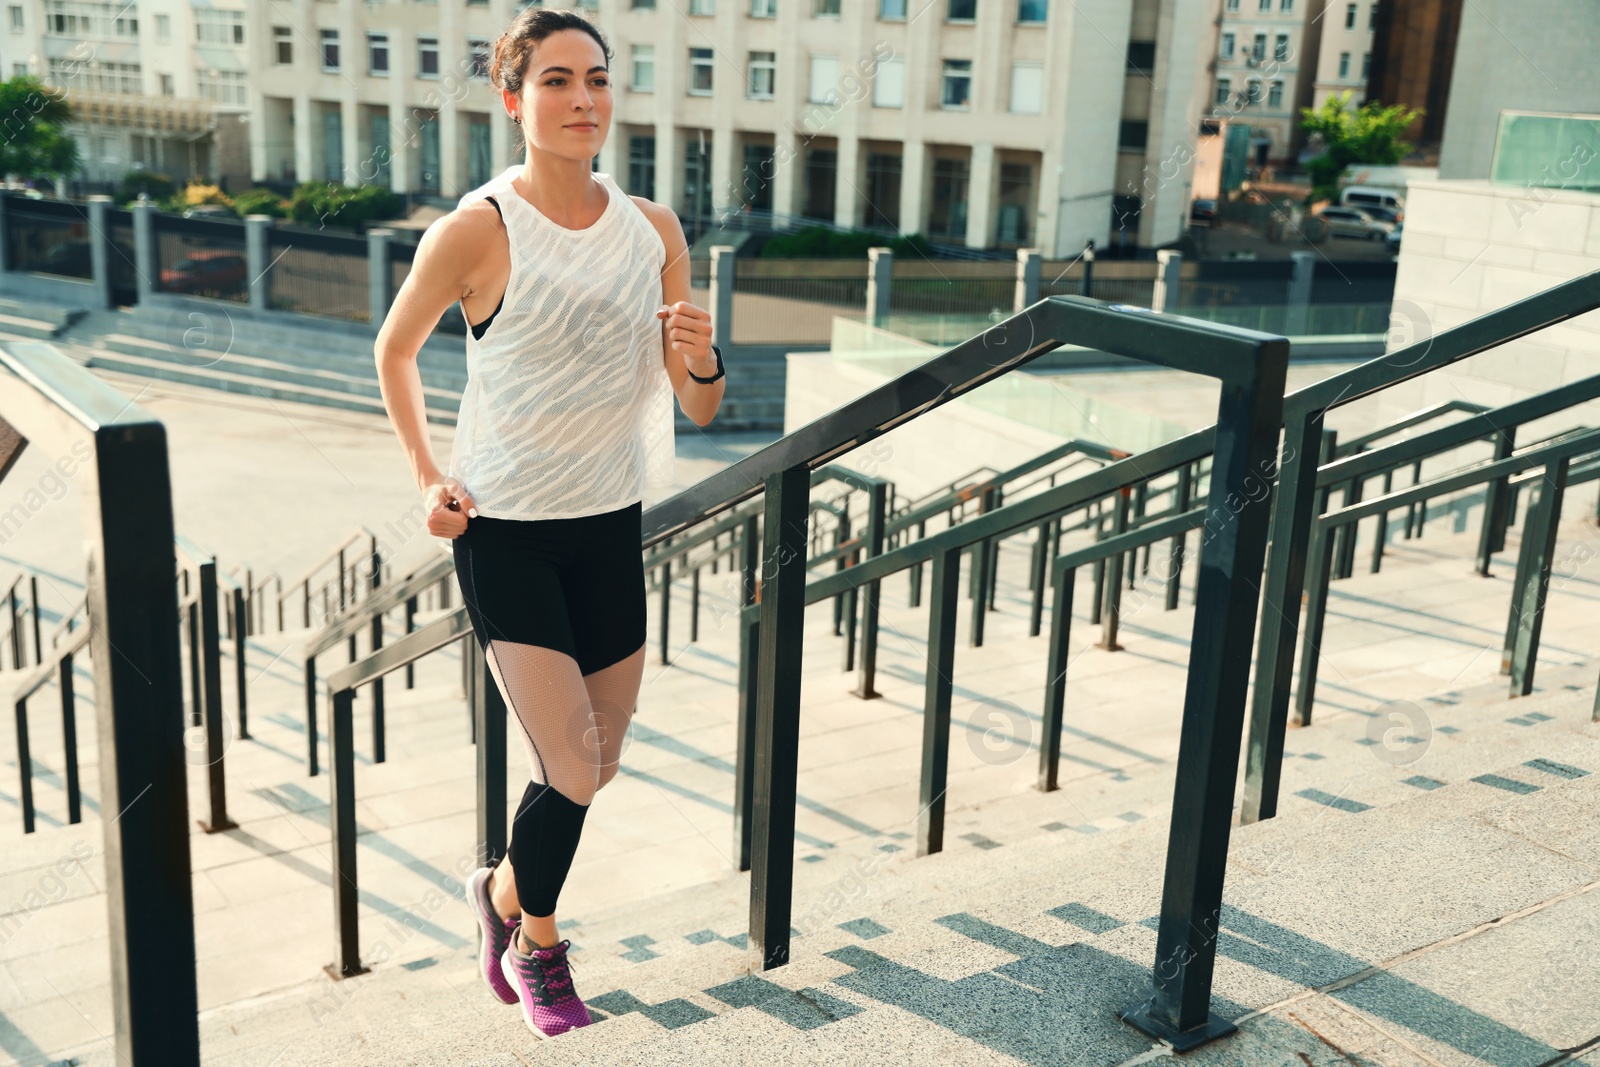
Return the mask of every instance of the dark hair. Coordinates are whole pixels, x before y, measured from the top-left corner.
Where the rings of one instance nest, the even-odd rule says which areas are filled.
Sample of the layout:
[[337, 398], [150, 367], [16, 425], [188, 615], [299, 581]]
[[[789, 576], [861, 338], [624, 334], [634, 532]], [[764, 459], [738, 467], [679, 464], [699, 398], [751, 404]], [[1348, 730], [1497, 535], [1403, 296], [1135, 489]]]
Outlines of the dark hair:
[[539, 42], [556, 32], [573, 29], [588, 33], [599, 45], [608, 67], [614, 56], [600, 30], [583, 14], [577, 10], [528, 7], [516, 16], [495, 43], [489, 74], [494, 87], [520, 94], [523, 84], [523, 77], [532, 53]]

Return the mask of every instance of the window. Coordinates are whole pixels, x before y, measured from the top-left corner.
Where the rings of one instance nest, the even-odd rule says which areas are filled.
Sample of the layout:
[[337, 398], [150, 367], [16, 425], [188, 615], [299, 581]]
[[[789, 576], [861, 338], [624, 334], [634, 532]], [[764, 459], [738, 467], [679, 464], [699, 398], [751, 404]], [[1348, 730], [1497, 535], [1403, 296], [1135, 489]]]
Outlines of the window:
[[439, 57], [438, 38], [434, 36], [419, 36], [417, 40], [418, 50], [418, 77], [437, 77], [439, 73]]
[[715, 14], [715, 7], [714, 0], [690, 0], [689, 11], [690, 15], [703, 15], [710, 16]]
[[1238, 11], [1240, 6], [1239, 0], [1227, 0], [1226, 6], [1228, 11]]
[[1261, 63], [1265, 58], [1267, 36], [1263, 33], [1254, 34], [1252, 53], [1256, 61]]
[[775, 18], [777, 14], [776, 9], [776, 0], [751, 0], [750, 11], [750, 16], [756, 18]]
[[945, 108], [957, 108], [964, 109], [970, 107], [970, 94], [972, 61], [968, 59], [945, 59], [943, 65], [941, 106]]
[[1155, 61], [1156, 41], [1129, 41], [1126, 59], [1126, 69], [1129, 73], [1148, 74], [1154, 69]]
[[840, 16], [840, 4], [839, 0], [816, 0], [814, 14], [821, 16]]
[[631, 0], [631, 9], [639, 10], [641, 9], [656, 10], [656, 0]]
[[[171, 20], [170, 15], [158, 14], [154, 16], [157, 41], [161, 43], [171, 42]], [[20, 8], [13, 8], [13, 11], [20, 11]]]
[[24, 12], [24, 8], [20, 5], [10, 5], [9, 10], [10, 28], [13, 33], [21, 32], [25, 29]]
[[904, 62], [901, 56], [883, 60], [879, 65], [873, 83], [873, 106], [898, 108], [904, 106]]
[[166, 96], [175, 96], [175, 88], [173, 76], [167, 73], [162, 73], [160, 76], [160, 87], [161, 95]]
[[1258, 10], [1262, 12], [1270, 12], [1271, 8], [1271, 0], [1259, 0], [1259, 5]]
[[1147, 146], [1148, 132], [1148, 122], [1141, 120], [1124, 120], [1120, 123], [1119, 136], [1119, 150], [1142, 150]]
[[805, 187], [802, 216], [833, 222], [835, 215], [837, 176], [837, 155], [836, 151], [812, 148], [807, 151], [805, 166]]
[[1036, 114], [1041, 113], [1042, 103], [1043, 66], [1041, 62], [1014, 62], [1012, 65], [1010, 99], [1010, 111], [1015, 113]]
[[1285, 13], [1292, 12], [1293, 8], [1293, 0], [1281, 0], [1280, 7], [1280, 11]]
[[1361, 78], [1365, 80], [1370, 79], [1370, 61], [1371, 57], [1370, 53], [1363, 53]]
[[373, 172], [372, 182], [387, 187], [391, 182], [391, 158], [390, 131], [386, 114], [374, 111], [369, 120], [370, 155], [369, 159]]
[[1027, 239], [1028, 217], [1032, 196], [1032, 169], [1028, 164], [1000, 162], [999, 201], [996, 229], [996, 240], [998, 244], [1010, 246], [1020, 245]]
[[1047, 0], [1018, 0], [1017, 23], [1042, 24], [1047, 21]]
[[1231, 79], [1223, 77], [1217, 79], [1216, 93], [1214, 103], [1218, 106], [1227, 105], [1231, 97]]
[[368, 31], [367, 36], [369, 67], [369, 74], [376, 76], [387, 76], [390, 70], [389, 57], [389, 41], [387, 32], [376, 32]]
[[646, 199], [654, 200], [656, 140], [653, 136], [631, 136], [629, 140], [628, 171], [628, 192]]
[[1341, 51], [1339, 59], [1339, 77], [1342, 79], [1349, 77], [1350, 59], [1350, 53]]
[[654, 92], [654, 82], [655, 50], [654, 45], [633, 45], [631, 53], [631, 64], [632, 90], [642, 92]]
[[1274, 48], [1274, 59], [1278, 61], [1285, 61], [1289, 59], [1289, 34], [1280, 34], [1275, 35]]
[[965, 239], [968, 201], [968, 165], [966, 159], [934, 158], [932, 168], [932, 184], [927, 233], [931, 236]]
[[329, 182], [339, 182], [343, 180], [343, 145], [342, 112], [336, 107], [326, 109], [322, 112], [324, 171], [323, 178]]
[[469, 182], [475, 186], [485, 183], [492, 177], [492, 165], [493, 161], [491, 124], [487, 121], [472, 121], [469, 125], [468, 152], [469, 166]]
[[26, 76], [30, 73], [28, 64], [24, 62], [18, 62], [13, 64], [13, 77], [21, 77]]
[[49, 57], [46, 81], [56, 87], [70, 87], [85, 91], [120, 93], [138, 93], [142, 91], [142, 73], [140, 64], [102, 61], [94, 68], [69, 57]]
[[1221, 57], [1225, 59], [1232, 59], [1235, 53], [1235, 34], [1231, 32], [1226, 32], [1222, 34], [1221, 48]]
[[1349, 3], [1347, 6], [1345, 24], [1345, 28], [1352, 29], [1355, 27], [1358, 7], [1357, 3]]
[[975, 17], [976, 0], [947, 0], [947, 21], [955, 22], [974, 21]]
[[196, 41], [202, 44], [244, 45], [244, 11], [196, 7], [194, 11], [196, 22]]
[[708, 95], [712, 93], [713, 85], [713, 48], [690, 48], [690, 75], [688, 92], [692, 95]]
[[205, 100], [242, 107], [248, 103], [247, 75], [241, 71], [223, 71], [202, 69], [197, 71], [197, 84], [200, 97]]
[[839, 100], [836, 88], [838, 82], [838, 58], [833, 55], [814, 55], [810, 56], [810, 74], [807, 98], [809, 102], [835, 104]]
[[1270, 84], [1268, 99], [1268, 107], [1272, 109], [1277, 109], [1282, 107], [1283, 83], [1281, 80], [1273, 80]]
[[1261, 97], [1261, 84], [1259, 80], [1255, 79], [1251, 79], [1247, 81], [1246, 92], [1246, 97], [1245, 104], [1252, 105], [1260, 103]]
[[1369, 15], [1368, 30], [1374, 30], [1378, 11], [1378, 5], [1375, 1], [1369, 8]]
[[882, 153], [869, 153], [867, 163], [867, 222], [871, 225], [899, 228], [902, 170], [902, 158], [898, 155]]
[[774, 95], [775, 73], [775, 52], [749, 52], [749, 80], [747, 94], [750, 99], [772, 99]]
[[332, 72], [340, 70], [339, 37], [339, 31], [335, 29], [321, 29], [320, 38], [323, 70]]
[[492, 46], [488, 38], [468, 38], [470, 77], [479, 80], [487, 80], [489, 76], [489, 70], [492, 59]]
[[745, 143], [743, 147], [743, 165], [738, 199], [755, 211], [770, 212], [772, 208], [772, 187], [775, 173], [773, 144]]
[[274, 45], [274, 60], [277, 65], [290, 65], [293, 61], [293, 30], [289, 27], [276, 25], [273, 29]]
[[879, 9], [879, 18], [887, 20], [904, 20], [906, 16], [906, 0], [880, 0]]

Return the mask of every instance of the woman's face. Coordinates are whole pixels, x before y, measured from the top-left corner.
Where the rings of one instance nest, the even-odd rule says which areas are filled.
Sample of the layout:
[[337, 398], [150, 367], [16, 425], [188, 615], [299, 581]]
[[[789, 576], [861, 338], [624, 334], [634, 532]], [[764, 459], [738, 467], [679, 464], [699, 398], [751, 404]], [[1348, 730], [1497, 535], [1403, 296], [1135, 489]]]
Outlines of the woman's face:
[[550, 34], [536, 45], [527, 63], [520, 95], [503, 92], [507, 107], [521, 116], [524, 135], [531, 147], [549, 154], [587, 162], [597, 155], [609, 131], [613, 105], [611, 81], [602, 49], [592, 36], [582, 31], [569, 29]]

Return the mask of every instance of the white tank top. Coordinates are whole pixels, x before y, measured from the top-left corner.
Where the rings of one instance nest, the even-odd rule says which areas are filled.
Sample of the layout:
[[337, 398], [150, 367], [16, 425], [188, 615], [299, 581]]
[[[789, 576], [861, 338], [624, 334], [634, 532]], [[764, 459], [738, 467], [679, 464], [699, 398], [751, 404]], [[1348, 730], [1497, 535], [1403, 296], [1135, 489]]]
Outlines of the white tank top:
[[503, 301], [482, 339], [466, 334], [467, 375], [448, 467], [472, 497], [481, 516], [515, 519], [580, 517], [616, 510], [642, 499], [644, 489], [670, 486], [674, 480], [674, 394], [664, 366], [661, 321], [654, 314], [664, 301], [661, 278], [667, 251], [653, 224], [607, 173], [594, 174], [611, 198], [599, 221], [580, 231], [557, 226], [511, 186], [521, 167], [515, 166], [461, 197], [460, 206], [492, 194], [499, 205], [509, 238], [511, 271]]

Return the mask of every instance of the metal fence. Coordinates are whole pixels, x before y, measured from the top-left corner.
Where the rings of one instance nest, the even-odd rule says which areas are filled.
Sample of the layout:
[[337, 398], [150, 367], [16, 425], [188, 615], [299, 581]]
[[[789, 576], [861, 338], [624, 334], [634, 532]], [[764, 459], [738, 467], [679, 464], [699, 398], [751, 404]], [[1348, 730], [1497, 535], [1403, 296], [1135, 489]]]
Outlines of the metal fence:
[[281, 227], [268, 230], [270, 295], [269, 305], [272, 309], [365, 322], [371, 320], [367, 239], [363, 237]]
[[76, 204], [65, 201], [28, 200], [11, 199], [7, 207], [7, 262], [11, 270], [40, 272], [70, 278], [87, 280], [93, 278], [91, 234], [87, 211]]
[[151, 280], [157, 291], [215, 298], [243, 304], [248, 303], [250, 279], [244, 222], [218, 219], [189, 219], [168, 215], [158, 215], [153, 219], [157, 245], [158, 277]]

